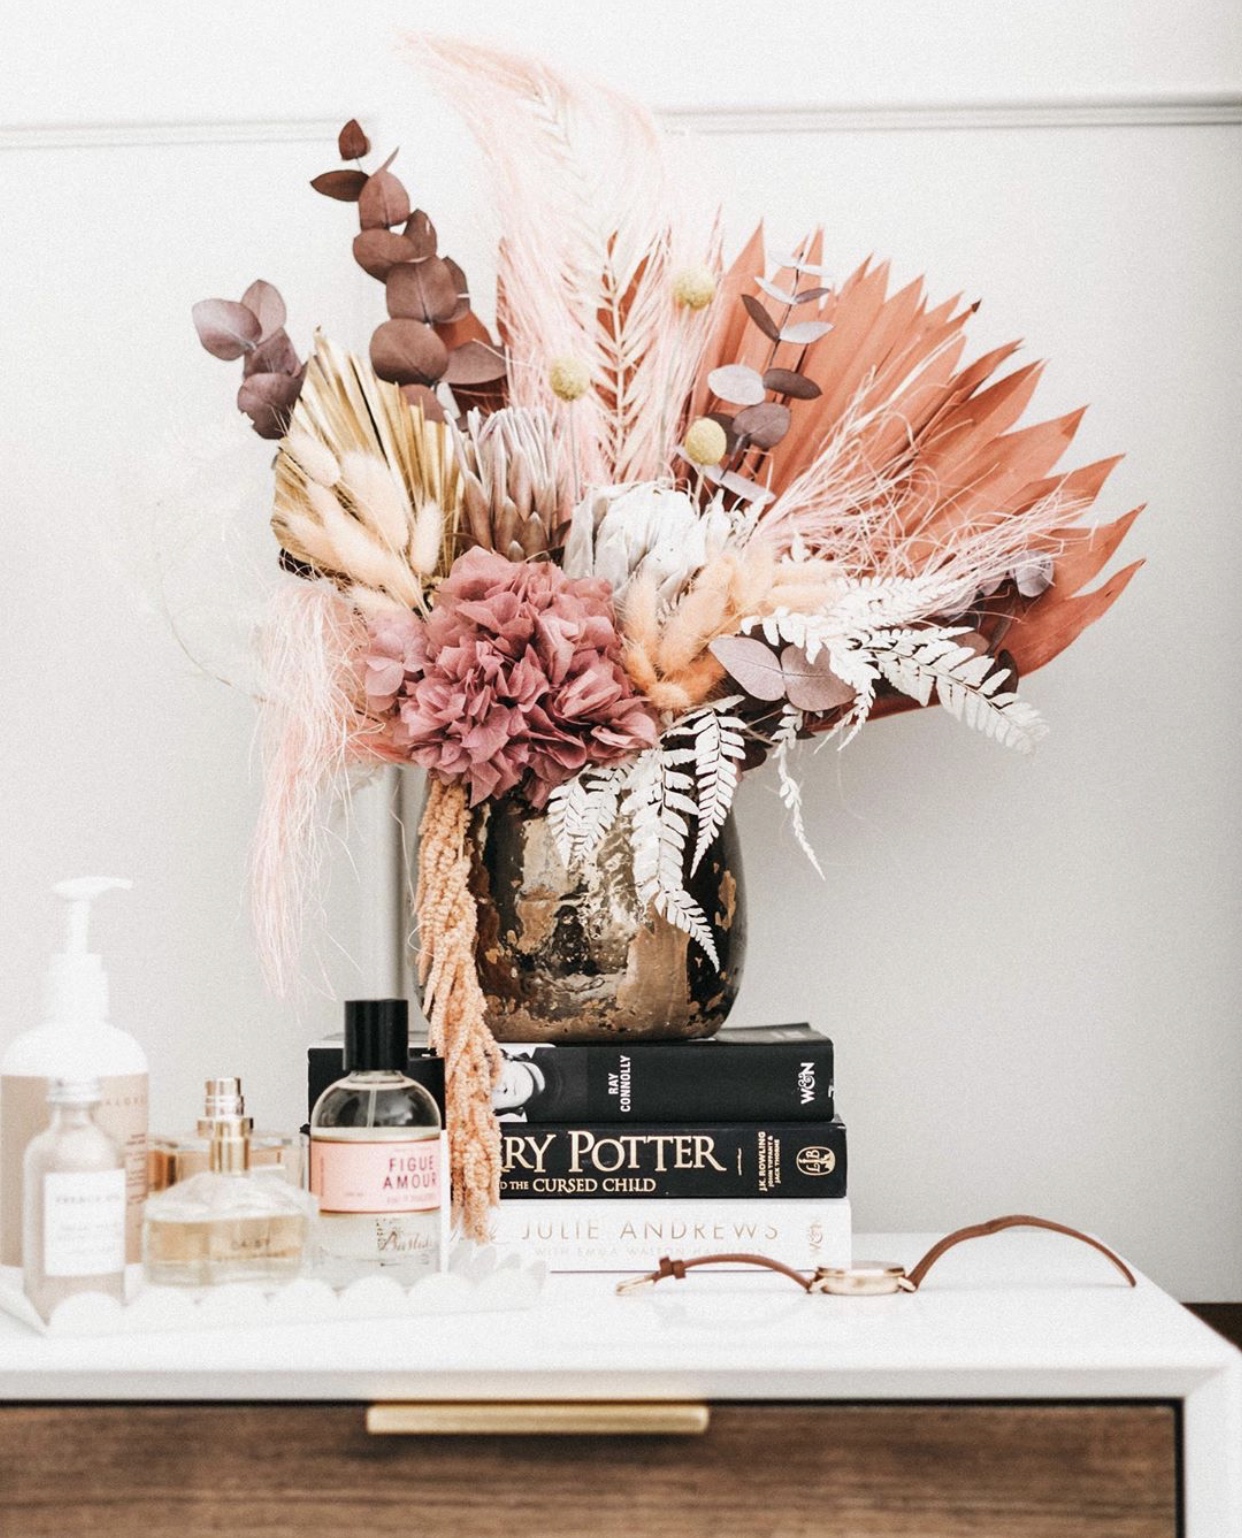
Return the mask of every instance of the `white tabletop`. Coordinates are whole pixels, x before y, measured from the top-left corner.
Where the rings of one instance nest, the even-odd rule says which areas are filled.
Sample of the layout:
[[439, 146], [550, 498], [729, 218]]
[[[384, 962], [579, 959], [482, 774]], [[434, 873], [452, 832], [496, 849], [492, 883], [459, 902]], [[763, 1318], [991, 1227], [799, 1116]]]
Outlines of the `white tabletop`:
[[[9, 1401], [547, 1399], [1165, 1399], [1182, 1401], [1190, 1533], [1221, 1535], [1242, 1530], [1242, 1355], [1144, 1277], [1133, 1290], [1101, 1255], [1056, 1235], [1020, 1229], [958, 1247], [943, 1257], [918, 1293], [866, 1299], [809, 1295], [771, 1275], [701, 1272], [625, 1297], [615, 1296], [615, 1276], [552, 1275], [537, 1308], [521, 1311], [81, 1339], [43, 1338], [0, 1316], [0, 1398]], [[855, 1256], [912, 1263], [934, 1242], [934, 1235], [856, 1236]]]

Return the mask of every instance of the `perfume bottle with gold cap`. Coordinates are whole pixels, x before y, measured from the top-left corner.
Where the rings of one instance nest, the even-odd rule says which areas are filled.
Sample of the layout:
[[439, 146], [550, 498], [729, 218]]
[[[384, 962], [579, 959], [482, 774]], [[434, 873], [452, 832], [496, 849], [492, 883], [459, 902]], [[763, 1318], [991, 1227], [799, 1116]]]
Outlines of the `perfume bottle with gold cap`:
[[144, 1259], [148, 1280], [156, 1284], [207, 1285], [238, 1281], [283, 1281], [297, 1274], [303, 1265], [314, 1206], [313, 1197], [282, 1180], [265, 1176], [251, 1167], [252, 1120], [243, 1113], [239, 1080], [209, 1080], [207, 1114], [199, 1126], [209, 1125], [208, 1168], [173, 1185], [148, 1200], [144, 1226]]
[[[148, 1190], [154, 1194], [209, 1168], [213, 1124], [217, 1115], [245, 1115], [241, 1081], [238, 1077], [206, 1080], [204, 1113], [198, 1120], [195, 1130], [164, 1134], [154, 1132], [148, 1136]], [[250, 1168], [254, 1173], [282, 1177], [295, 1187], [304, 1185], [304, 1145], [301, 1135], [255, 1129], [250, 1136]]]

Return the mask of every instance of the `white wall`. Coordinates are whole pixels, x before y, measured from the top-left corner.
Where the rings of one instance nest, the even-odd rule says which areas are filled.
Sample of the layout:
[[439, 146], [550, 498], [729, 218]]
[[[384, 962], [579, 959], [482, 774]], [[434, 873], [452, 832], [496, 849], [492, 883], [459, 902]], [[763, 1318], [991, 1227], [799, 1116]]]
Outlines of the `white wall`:
[[[285, 1005], [264, 995], [243, 911], [244, 862], [258, 794], [248, 699], [197, 673], [136, 595], [134, 534], [160, 445], [230, 419], [233, 373], [197, 350], [188, 305], [265, 275], [284, 288], [303, 345], [315, 320], [361, 343], [380, 293], [350, 270], [347, 211], [313, 197], [304, 181], [331, 163], [334, 125], [357, 113], [403, 148], [404, 174], [481, 290], [492, 240], [478, 165], [446, 108], [425, 94], [390, 49], [399, 23], [494, 38], [606, 76], [701, 131], [739, 233], [762, 209], [784, 237], [821, 218], [840, 272], [871, 250], [892, 256], [899, 277], [926, 271], [934, 292], [984, 298], [973, 332], [979, 350], [1017, 334], [1052, 363], [1036, 403], [1045, 416], [1091, 400], [1075, 459], [1128, 450], [1103, 510], [1151, 503], [1130, 541], [1149, 564], [1112, 614], [1026, 688], [1055, 726], [1033, 763], [1009, 756], [933, 713], [877, 724], [849, 748], [807, 760], [808, 820], [829, 877], [823, 885], [800, 860], [767, 780], [742, 792], [753, 942], [740, 1018], [814, 1018], [835, 1036], [860, 1227], [938, 1229], [1011, 1209], [1042, 1212], [1097, 1231], [1185, 1298], [1242, 1298], [1239, 964], [1240, 833], [1232, 658], [1239, 547], [1239, 142], [1242, 18], [1221, 0], [1166, 4], [819, 4], [791, 21], [733, 0], [604, 8], [569, 4], [218, 3], [187, 13], [133, 0], [101, 30], [94, 7], [9, 18], [0, 76], [0, 439], [4, 570], [0, 1045], [34, 1015], [53, 911], [45, 887], [69, 871], [113, 868], [139, 883], [100, 917], [118, 1009], [152, 1051], [156, 1119], [187, 1120], [205, 1074], [242, 1070], [260, 1116], [290, 1122], [300, 1114], [302, 1045], [338, 1013], [321, 991]], [[264, 448], [238, 425], [222, 461], [233, 496], [197, 498], [162, 546], [194, 641], [235, 662], [246, 630], [217, 623], [265, 563]], [[335, 867], [319, 949], [330, 985], [345, 994], [385, 986], [391, 948], [381, 806]]]

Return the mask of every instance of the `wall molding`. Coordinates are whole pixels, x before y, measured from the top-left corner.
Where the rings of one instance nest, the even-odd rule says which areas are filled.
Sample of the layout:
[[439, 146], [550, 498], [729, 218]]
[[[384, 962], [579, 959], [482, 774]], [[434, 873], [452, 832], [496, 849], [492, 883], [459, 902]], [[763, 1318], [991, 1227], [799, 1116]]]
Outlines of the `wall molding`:
[[88, 122], [79, 124], [17, 125], [0, 126], [0, 150], [90, 149], [133, 146], [150, 147], [286, 142], [334, 145], [341, 122], [336, 117], [328, 119], [284, 120], [220, 120], [156, 122]]
[[664, 109], [657, 114], [668, 126], [703, 135], [824, 134], [843, 132], [875, 132], [1209, 126], [1242, 124], [1242, 93], [1200, 93], [1174, 97], [1094, 98], [1037, 98], [971, 102], [923, 102], [840, 105], [750, 106], [702, 106]]
[[[1242, 93], [1199, 93], [1173, 97], [1034, 99], [973, 102], [905, 102], [840, 105], [711, 105], [657, 108], [656, 116], [671, 129], [708, 136], [734, 136], [876, 132], [1216, 126], [1242, 125]], [[96, 122], [0, 126], [0, 151], [261, 143], [334, 143], [339, 126], [336, 118], [296, 120], [217, 120], [154, 122]]]

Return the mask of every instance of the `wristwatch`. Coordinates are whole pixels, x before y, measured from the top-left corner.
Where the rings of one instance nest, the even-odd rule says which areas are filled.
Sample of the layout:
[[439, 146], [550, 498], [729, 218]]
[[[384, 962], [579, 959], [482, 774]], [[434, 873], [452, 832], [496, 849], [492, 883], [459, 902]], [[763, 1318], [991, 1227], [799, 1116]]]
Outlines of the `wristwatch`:
[[808, 1293], [825, 1293], [838, 1296], [875, 1296], [917, 1291], [932, 1267], [949, 1249], [967, 1240], [983, 1237], [1014, 1227], [1033, 1227], [1052, 1231], [1082, 1242], [1099, 1251], [1118, 1269], [1130, 1287], [1136, 1286], [1135, 1277], [1123, 1261], [1102, 1242], [1073, 1228], [1042, 1218], [1020, 1214], [1004, 1216], [956, 1230], [938, 1241], [909, 1271], [899, 1264], [883, 1261], [858, 1261], [848, 1267], [821, 1267], [809, 1276], [771, 1257], [753, 1253], [722, 1253], [681, 1259], [661, 1258], [654, 1271], [617, 1283], [616, 1292], [622, 1296], [653, 1285], [668, 1277], [681, 1281], [690, 1269], [720, 1264], [754, 1266], [769, 1269], [790, 1278]]

